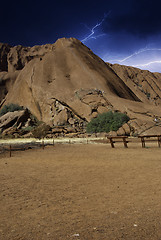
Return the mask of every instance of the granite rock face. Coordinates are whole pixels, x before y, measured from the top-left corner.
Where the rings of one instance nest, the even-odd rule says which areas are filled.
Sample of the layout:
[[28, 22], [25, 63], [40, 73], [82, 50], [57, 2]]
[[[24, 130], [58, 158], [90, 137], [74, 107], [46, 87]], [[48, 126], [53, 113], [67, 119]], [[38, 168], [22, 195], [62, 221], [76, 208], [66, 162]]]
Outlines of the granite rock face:
[[[157, 126], [157, 132], [160, 127], [161, 111], [160, 107], [161, 91], [161, 74], [157, 73], [153, 73], [130, 67], [109, 64], [104, 62], [89, 49], [78, 40], [73, 38], [68, 39], [62, 38], [55, 43], [39, 46], [30, 47], [16, 46], [12, 47], [7, 44], [0, 44], [0, 107], [9, 103], [15, 103], [27, 108], [40, 120], [44, 122], [53, 128], [72, 129], [69, 134], [75, 134], [75, 132], [83, 132], [86, 124], [91, 118], [95, 117], [99, 114], [108, 111], [119, 111], [127, 114], [131, 119], [128, 124], [122, 127], [117, 134], [140, 134], [153, 129]], [[153, 119], [158, 118], [157, 124]]]

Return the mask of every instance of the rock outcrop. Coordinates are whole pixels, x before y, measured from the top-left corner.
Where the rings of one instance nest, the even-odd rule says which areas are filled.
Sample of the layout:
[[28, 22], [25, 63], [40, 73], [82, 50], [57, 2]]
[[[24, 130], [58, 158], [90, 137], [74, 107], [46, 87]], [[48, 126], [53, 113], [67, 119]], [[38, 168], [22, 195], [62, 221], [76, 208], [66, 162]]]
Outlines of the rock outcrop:
[[8, 55], [10, 51], [10, 49], [11, 47], [7, 44], [0, 43], [0, 71], [8, 71], [8, 65], [7, 61]]
[[[0, 107], [9, 103], [15, 103], [23, 106], [27, 108], [40, 120], [44, 122], [48, 125], [55, 131], [61, 130], [63, 134], [73, 134], [83, 132], [86, 124], [91, 118], [95, 117], [99, 114], [110, 110], [114, 111], [116, 110], [127, 114], [131, 119], [128, 124], [123, 127], [119, 130], [118, 134], [139, 134], [143, 133], [149, 129], [153, 129], [157, 126], [158, 130], [161, 117], [160, 101], [161, 97], [161, 74], [149, 72], [130, 67], [109, 64], [104, 62], [89, 49], [78, 40], [73, 38], [67, 39], [58, 39], [57, 43], [31, 47], [16, 46], [12, 47], [6, 44], [0, 44]], [[154, 122], [156, 117], [159, 123]]]
[[[8, 92], [6, 99], [6, 103], [12, 102], [16, 102], [30, 109], [38, 118], [47, 123], [52, 124], [53, 120], [53, 112], [51, 111], [53, 98], [59, 100], [57, 101], [63, 102], [70, 106], [73, 110], [84, 118], [86, 118], [86, 114], [83, 109], [91, 109], [91, 104], [83, 102], [78, 96], [82, 89], [83, 89], [82, 93], [89, 92], [90, 89], [94, 89], [98, 92], [103, 92], [106, 99], [110, 106], [112, 105], [105, 96], [105, 95], [109, 95], [136, 101], [140, 101], [117, 75], [98, 57], [95, 55], [85, 46], [79, 41], [75, 39], [61, 39], [52, 45], [52, 50], [47, 52], [45, 55], [31, 60], [20, 72], [13, 86], [12, 90]], [[82, 113], [80, 114], [76, 107], [82, 108]], [[90, 94], [89, 98], [96, 95], [94, 91]], [[88, 113], [91, 118], [92, 114]], [[101, 107], [99, 111], [102, 111]]]
[[141, 101], [146, 103], [150, 103], [156, 106], [161, 105], [161, 73], [153, 73], [147, 70], [143, 70], [136, 68], [117, 64], [113, 64], [107, 63], [107, 65], [111, 67], [111, 69], [115, 71], [115, 72], [124, 82], [131, 90]]
[[0, 43], [0, 71], [14, 72], [14, 71], [23, 69], [27, 63], [36, 58], [40, 58], [53, 49], [53, 45], [52, 44], [48, 44], [40, 46], [39, 45], [32, 47], [24, 47], [20, 45], [16, 46], [11, 46], [7, 44]]
[[5, 114], [0, 117], [0, 131], [2, 135], [2, 136], [14, 134], [23, 135], [31, 129], [32, 127], [37, 125], [37, 121], [32, 115], [28, 109], [24, 109], [24, 110], [15, 111], [13, 112], [9, 112]]
[[[131, 90], [142, 102], [142, 108], [140, 109], [139, 105], [134, 107], [132, 104], [127, 107], [127, 111], [129, 115], [134, 117], [131, 117], [131, 121], [129, 123], [131, 126], [131, 134], [137, 135], [138, 134], [146, 134], [155, 132], [161, 133], [160, 127], [161, 121], [160, 109], [161, 101], [161, 73], [153, 73], [147, 70], [143, 70], [136, 68], [117, 64], [113, 64], [107, 63], [111, 68], [124, 82]], [[159, 119], [156, 123], [155, 119]]]

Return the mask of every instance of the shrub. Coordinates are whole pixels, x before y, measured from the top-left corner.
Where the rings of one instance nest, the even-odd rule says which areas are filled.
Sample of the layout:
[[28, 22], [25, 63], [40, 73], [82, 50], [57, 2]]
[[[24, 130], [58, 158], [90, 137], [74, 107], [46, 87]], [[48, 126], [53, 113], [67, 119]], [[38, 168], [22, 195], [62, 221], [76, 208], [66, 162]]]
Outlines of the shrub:
[[11, 104], [13, 103], [9, 104], [4, 106], [3, 107], [0, 111], [0, 116], [1, 116], [7, 113], [8, 112], [12, 112], [21, 110], [25, 109], [23, 107], [18, 105], [19, 104]]
[[130, 120], [128, 116], [125, 114], [119, 112], [115, 112], [109, 111], [109, 112], [97, 115], [99, 116], [97, 117], [92, 119], [87, 125], [86, 130], [88, 133], [92, 133], [103, 132], [117, 131], [122, 125]]
[[34, 129], [32, 132], [32, 133], [35, 138], [39, 138], [40, 139], [45, 137], [50, 129], [50, 126], [42, 122], [42, 123], [35, 128]]
[[27, 126], [29, 127], [24, 127], [21, 129], [25, 132], [29, 132], [33, 130], [34, 130], [34, 126]]

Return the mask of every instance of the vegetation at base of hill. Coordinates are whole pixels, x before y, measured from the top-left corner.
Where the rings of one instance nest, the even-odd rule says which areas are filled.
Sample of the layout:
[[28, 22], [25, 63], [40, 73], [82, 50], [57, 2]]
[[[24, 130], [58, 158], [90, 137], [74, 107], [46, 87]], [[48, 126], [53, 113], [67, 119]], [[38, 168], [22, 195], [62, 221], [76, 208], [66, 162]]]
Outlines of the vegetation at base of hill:
[[21, 110], [25, 109], [21, 106], [20, 106], [17, 104], [10, 103], [10, 104], [3, 106], [3, 107], [0, 111], [0, 117], [9, 112], [12, 112]]
[[29, 132], [33, 130], [34, 128], [34, 126], [26, 126], [28, 127], [24, 127], [21, 129], [25, 132]]
[[38, 138], [40, 139], [45, 137], [50, 129], [50, 126], [43, 122], [40, 123], [39, 121], [39, 125], [32, 130], [32, 133], [33, 137]]
[[95, 118], [91, 119], [91, 121], [87, 124], [86, 131], [89, 133], [108, 132], [113, 131], [117, 131], [122, 125], [130, 120], [130, 119], [127, 115], [120, 112], [116, 112], [108, 111], [110, 112], [100, 114]]

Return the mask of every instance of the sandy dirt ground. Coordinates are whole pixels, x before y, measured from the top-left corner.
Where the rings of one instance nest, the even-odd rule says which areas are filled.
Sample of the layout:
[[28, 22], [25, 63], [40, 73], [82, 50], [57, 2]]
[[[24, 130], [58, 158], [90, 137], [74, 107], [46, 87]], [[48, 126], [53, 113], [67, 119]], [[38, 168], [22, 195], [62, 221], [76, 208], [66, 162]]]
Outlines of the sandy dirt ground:
[[74, 144], [66, 145], [58, 144], [44, 149], [28, 150], [24, 152], [14, 152], [11, 158], [8, 157], [8, 153], [0, 155], [0, 240], [63, 240], [103, 240], [123, 239], [128, 240], [153, 239], [157, 240], [161, 239], [161, 149], [153, 146], [143, 149], [139, 146], [132, 146], [125, 150], [121, 145], [114, 149], [104, 144]]

